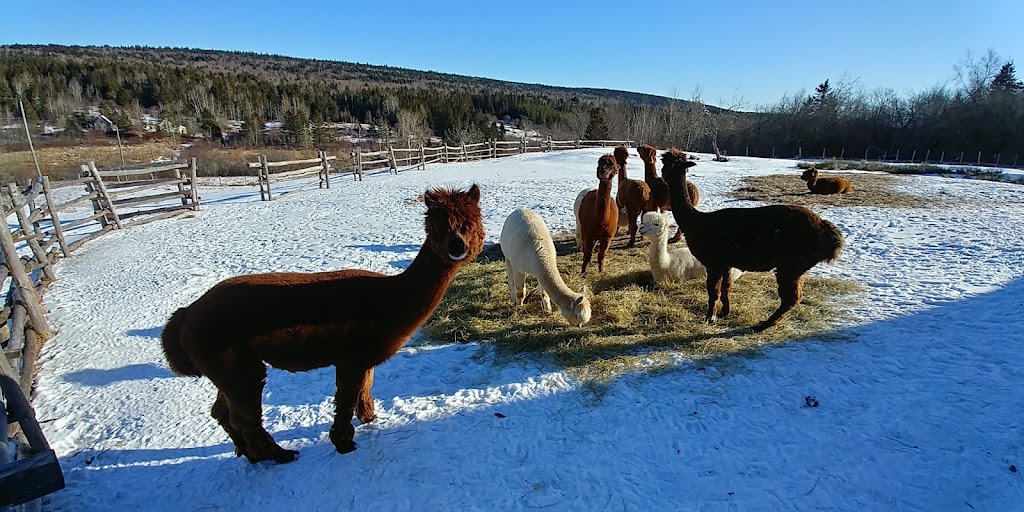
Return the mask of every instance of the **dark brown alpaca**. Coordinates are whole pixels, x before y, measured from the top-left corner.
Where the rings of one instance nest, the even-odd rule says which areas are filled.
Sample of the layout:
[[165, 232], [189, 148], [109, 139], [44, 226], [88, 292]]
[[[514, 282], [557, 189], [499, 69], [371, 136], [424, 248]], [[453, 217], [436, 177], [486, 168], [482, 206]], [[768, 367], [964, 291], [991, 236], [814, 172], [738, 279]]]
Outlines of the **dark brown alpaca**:
[[731, 286], [730, 269], [735, 268], [746, 271], [767, 271], [775, 269], [781, 303], [778, 309], [755, 329], [762, 330], [777, 324], [801, 299], [803, 282], [806, 272], [819, 262], [831, 262], [837, 258], [844, 245], [843, 235], [835, 225], [801, 206], [775, 205], [752, 208], [729, 208], [705, 213], [697, 211], [688, 197], [683, 185], [688, 167], [695, 165], [680, 150], [670, 149], [662, 154], [664, 177], [669, 187], [673, 215], [684, 234], [689, 248], [693, 254], [707, 269], [708, 305], [706, 319], [710, 324], [716, 320], [715, 307], [721, 293], [722, 307], [719, 315], [725, 317], [730, 311], [729, 294]]
[[840, 177], [820, 177], [816, 168], [812, 167], [802, 172], [801, 179], [807, 182], [807, 186], [810, 193], [827, 195], [830, 194], [844, 194], [853, 191], [853, 187], [852, 182], [848, 179]]
[[207, 376], [219, 390], [211, 414], [231, 437], [237, 455], [245, 455], [250, 462], [273, 460], [280, 463], [291, 462], [298, 452], [281, 448], [263, 427], [261, 398], [266, 376], [265, 363], [294, 373], [334, 365], [336, 369], [335, 421], [328, 435], [339, 454], [355, 450], [353, 414], [364, 424], [376, 418], [370, 390], [375, 366], [391, 357], [432, 313], [461, 266], [473, 260], [481, 250], [485, 235], [479, 205], [480, 190], [475, 184], [466, 192], [436, 188], [425, 193], [427, 238], [415, 260], [402, 274], [390, 276], [360, 269], [317, 273], [273, 273], [239, 276], [220, 282], [189, 306], [175, 311], [162, 332], [162, 345], [171, 369], [180, 375]]
[[638, 216], [645, 210], [650, 202], [651, 192], [650, 187], [643, 181], [628, 178], [626, 167], [626, 161], [628, 157], [628, 151], [625, 146], [619, 146], [614, 149], [613, 156], [619, 167], [618, 178], [618, 185], [616, 197], [616, 203], [619, 208], [625, 210], [628, 221], [628, 229], [630, 236], [628, 247], [634, 247], [638, 227], [637, 222]]
[[[651, 201], [646, 210], [651, 211], [671, 211], [671, 205], [668, 192], [668, 185], [662, 177], [658, 176], [656, 171], [657, 149], [647, 143], [637, 149], [645, 167], [645, 181], [651, 189]], [[700, 196], [698, 188], [692, 181], [686, 180], [686, 186], [694, 206], [699, 205]], [[683, 235], [681, 229], [677, 229], [676, 233], [667, 241], [673, 243], [680, 241]]]
[[611, 195], [611, 180], [619, 171], [619, 167], [613, 155], [603, 155], [599, 160], [596, 173], [600, 183], [598, 190], [591, 190], [582, 199], [579, 212], [580, 222], [579, 228], [582, 241], [583, 260], [581, 273], [585, 274], [589, 264], [596, 244], [598, 248], [598, 264], [599, 272], [603, 272], [603, 263], [612, 239], [617, 231], [619, 210]]

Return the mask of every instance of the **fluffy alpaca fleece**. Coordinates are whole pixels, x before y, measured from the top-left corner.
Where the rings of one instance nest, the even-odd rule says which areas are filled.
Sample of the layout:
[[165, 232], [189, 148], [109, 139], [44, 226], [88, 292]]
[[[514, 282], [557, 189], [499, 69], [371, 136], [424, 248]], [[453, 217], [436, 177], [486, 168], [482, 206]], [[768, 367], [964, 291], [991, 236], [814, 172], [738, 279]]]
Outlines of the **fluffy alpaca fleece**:
[[775, 325], [801, 300], [803, 283], [806, 273], [819, 262], [833, 262], [845, 246], [842, 232], [833, 224], [803, 206], [773, 205], [750, 208], [727, 208], [710, 212], [699, 212], [693, 205], [684, 186], [687, 169], [694, 165], [681, 150], [671, 149], [662, 154], [663, 175], [669, 188], [673, 216], [683, 232], [690, 250], [707, 269], [708, 305], [706, 319], [709, 324], [716, 320], [716, 302], [721, 298], [720, 316], [728, 316], [730, 309], [729, 296], [731, 284], [730, 269], [737, 268], [748, 271], [769, 271], [774, 269], [781, 301], [778, 310], [754, 329], [762, 330]]
[[585, 296], [586, 286], [577, 294], [566, 286], [557, 269], [555, 247], [548, 229], [539, 215], [523, 207], [515, 211], [506, 218], [500, 236], [500, 246], [505, 258], [511, 300], [514, 306], [521, 306], [525, 298], [525, 283], [527, 274], [537, 277], [543, 308], [549, 314], [552, 310], [550, 302], [554, 301], [563, 317], [572, 325], [581, 326], [591, 319], [591, 307], [589, 301]]
[[[707, 273], [704, 265], [699, 262], [685, 245], [669, 251], [667, 247], [668, 243], [671, 224], [669, 215], [665, 213], [647, 212], [643, 216], [639, 231], [641, 235], [650, 240], [649, 260], [651, 271], [656, 283], [677, 282], [706, 277]], [[743, 272], [734, 268], [731, 272], [732, 281], [738, 279]]]
[[840, 177], [819, 177], [819, 173], [817, 169], [813, 167], [802, 173], [801, 179], [807, 182], [807, 186], [810, 193], [826, 195], [833, 194], [845, 194], [853, 191], [853, 183], [848, 179]]
[[599, 180], [599, 188], [595, 191], [590, 191], [585, 194], [580, 204], [579, 212], [580, 230], [582, 242], [583, 259], [581, 273], [585, 274], [593, 255], [595, 246], [598, 250], [597, 261], [599, 272], [603, 272], [603, 263], [618, 226], [618, 208], [611, 196], [611, 181], [619, 171], [619, 167], [612, 154], [608, 154], [599, 158], [596, 175]]
[[480, 188], [475, 184], [467, 191], [432, 189], [424, 192], [426, 240], [412, 263], [401, 274], [389, 275], [358, 269], [313, 273], [270, 273], [236, 276], [218, 283], [190, 305], [173, 312], [160, 337], [169, 366], [176, 374], [207, 377], [219, 390], [210, 412], [235, 444], [236, 454], [254, 462], [269, 460], [284, 463], [294, 460], [298, 452], [280, 447], [262, 425], [262, 398], [267, 375], [266, 365], [295, 373], [334, 365], [336, 372], [335, 419], [328, 436], [338, 453], [355, 451], [353, 415], [364, 424], [376, 418], [371, 392], [375, 367], [393, 356], [430, 316], [461, 267], [475, 258], [482, 249], [485, 233], [479, 206]]
[[[573, 209], [576, 222], [576, 232], [577, 247], [582, 248], [582, 237], [580, 225], [581, 225], [579, 210], [584, 198], [588, 193], [592, 191], [596, 193], [598, 189], [595, 187], [590, 187], [580, 192], [577, 197], [574, 203]], [[622, 227], [621, 221], [624, 220], [620, 218], [619, 226]]]

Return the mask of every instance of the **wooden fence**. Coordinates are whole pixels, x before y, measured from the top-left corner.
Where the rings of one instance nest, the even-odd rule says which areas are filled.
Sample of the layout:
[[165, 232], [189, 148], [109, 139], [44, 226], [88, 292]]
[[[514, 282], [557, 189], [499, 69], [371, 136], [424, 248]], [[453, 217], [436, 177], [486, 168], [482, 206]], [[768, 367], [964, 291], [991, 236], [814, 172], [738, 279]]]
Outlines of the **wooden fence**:
[[[82, 166], [80, 178], [69, 183], [84, 188], [84, 194], [58, 204], [47, 176], [31, 180], [23, 188], [11, 183], [0, 189], [4, 219], [17, 218], [17, 224], [12, 229], [0, 229], [0, 285], [9, 282], [4, 306], [0, 311], [0, 382], [5, 406], [0, 402], [0, 509], [12, 505], [38, 509], [38, 498], [63, 487], [63, 477], [55, 455], [48, 447], [29, 404], [32, 393], [36, 362], [43, 343], [54, 335], [40, 299], [48, 284], [56, 279], [52, 266], [58, 257], [68, 257], [83, 244], [111, 230], [175, 216], [201, 207], [196, 185], [197, 161], [192, 159], [187, 162], [164, 162], [99, 170], [92, 161]], [[64, 213], [81, 215], [81, 206], [91, 204], [91, 212], [69, 223], [60, 219]], [[10, 440], [15, 446], [13, 453], [8, 450]]]
[[431, 147], [421, 146], [404, 149], [389, 146], [384, 150], [373, 152], [363, 152], [357, 145], [352, 154], [352, 172], [356, 180], [362, 180], [363, 172], [388, 168], [392, 174], [397, 174], [402, 167], [424, 169], [427, 164], [438, 163], [463, 162], [504, 157], [520, 154], [592, 147], [611, 147], [619, 145], [631, 146], [634, 141], [622, 140], [584, 140], [564, 141], [542, 140], [530, 141], [522, 139], [515, 141], [491, 141], [455, 146], [447, 146]]
[[[272, 200], [271, 187], [272, 182], [309, 176], [316, 173], [320, 178], [320, 188], [330, 188], [330, 172], [331, 168], [330, 161], [335, 160], [337, 156], [330, 156], [324, 151], [318, 151], [316, 158], [301, 160], [269, 162], [265, 155], [259, 155], [259, 162], [249, 163], [247, 167], [257, 169], [257, 181], [259, 185], [261, 200]], [[308, 165], [315, 164], [315, 165], [282, 172], [271, 173], [271, 169], [281, 167], [301, 165]]]

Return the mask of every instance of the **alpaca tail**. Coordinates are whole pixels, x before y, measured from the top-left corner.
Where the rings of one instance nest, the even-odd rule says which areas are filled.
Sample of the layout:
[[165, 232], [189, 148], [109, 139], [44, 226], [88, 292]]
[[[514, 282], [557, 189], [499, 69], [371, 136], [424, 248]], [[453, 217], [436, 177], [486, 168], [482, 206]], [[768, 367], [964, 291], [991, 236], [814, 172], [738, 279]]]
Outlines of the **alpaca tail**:
[[187, 308], [179, 308], [170, 317], [161, 335], [161, 341], [164, 353], [171, 369], [177, 374], [197, 377], [203, 375], [196, 367], [188, 354], [184, 349], [181, 339], [182, 329], [185, 323]]
[[819, 240], [824, 253], [823, 262], [831, 263], [838, 258], [845, 245], [843, 234], [832, 222], [823, 219], [819, 234]]

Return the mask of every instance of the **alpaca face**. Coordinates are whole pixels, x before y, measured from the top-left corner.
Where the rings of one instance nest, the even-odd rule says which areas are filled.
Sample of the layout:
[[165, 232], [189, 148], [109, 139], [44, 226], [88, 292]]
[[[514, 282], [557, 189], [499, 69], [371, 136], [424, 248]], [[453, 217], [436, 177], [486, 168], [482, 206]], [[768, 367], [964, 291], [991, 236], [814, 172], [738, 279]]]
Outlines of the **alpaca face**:
[[689, 160], [683, 152], [677, 149], [673, 148], [662, 153], [662, 171], [664, 179], [677, 183], [682, 183], [688, 168], [696, 165], [696, 163]]
[[804, 171], [801, 176], [801, 179], [805, 181], [812, 181], [817, 180], [818, 176], [818, 172], [815, 168], [811, 168]]
[[642, 161], [648, 164], [656, 164], [656, 155], [657, 151], [654, 147], [647, 144], [645, 144], [638, 148], [638, 152]]
[[602, 181], [608, 181], [615, 177], [619, 171], [619, 166], [613, 155], [605, 155], [600, 157], [597, 168], [597, 178]]
[[643, 215], [641, 224], [638, 229], [641, 235], [653, 240], [662, 236], [667, 236], [670, 222], [666, 214], [654, 212], [648, 212]]
[[572, 326], [579, 327], [589, 322], [592, 315], [592, 311], [590, 303], [586, 296], [587, 289], [585, 285], [581, 291], [581, 296], [573, 301], [567, 310], [560, 308], [560, 312]]
[[424, 195], [424, 200], [427, 207], [425, 226], [431, 250], [445, 261], [451, 263], [470, 261], [481, 252], [485, 235], [479, 206], [480, 188], [475, 184], [466, 192], [453, 189], [430, 189]]
[[620, 166], [625, 164], [628, 158], [629, 154], [627, 148], [624, 146], [618, 146], [613, 150], [613, 155], [616, 161]]

